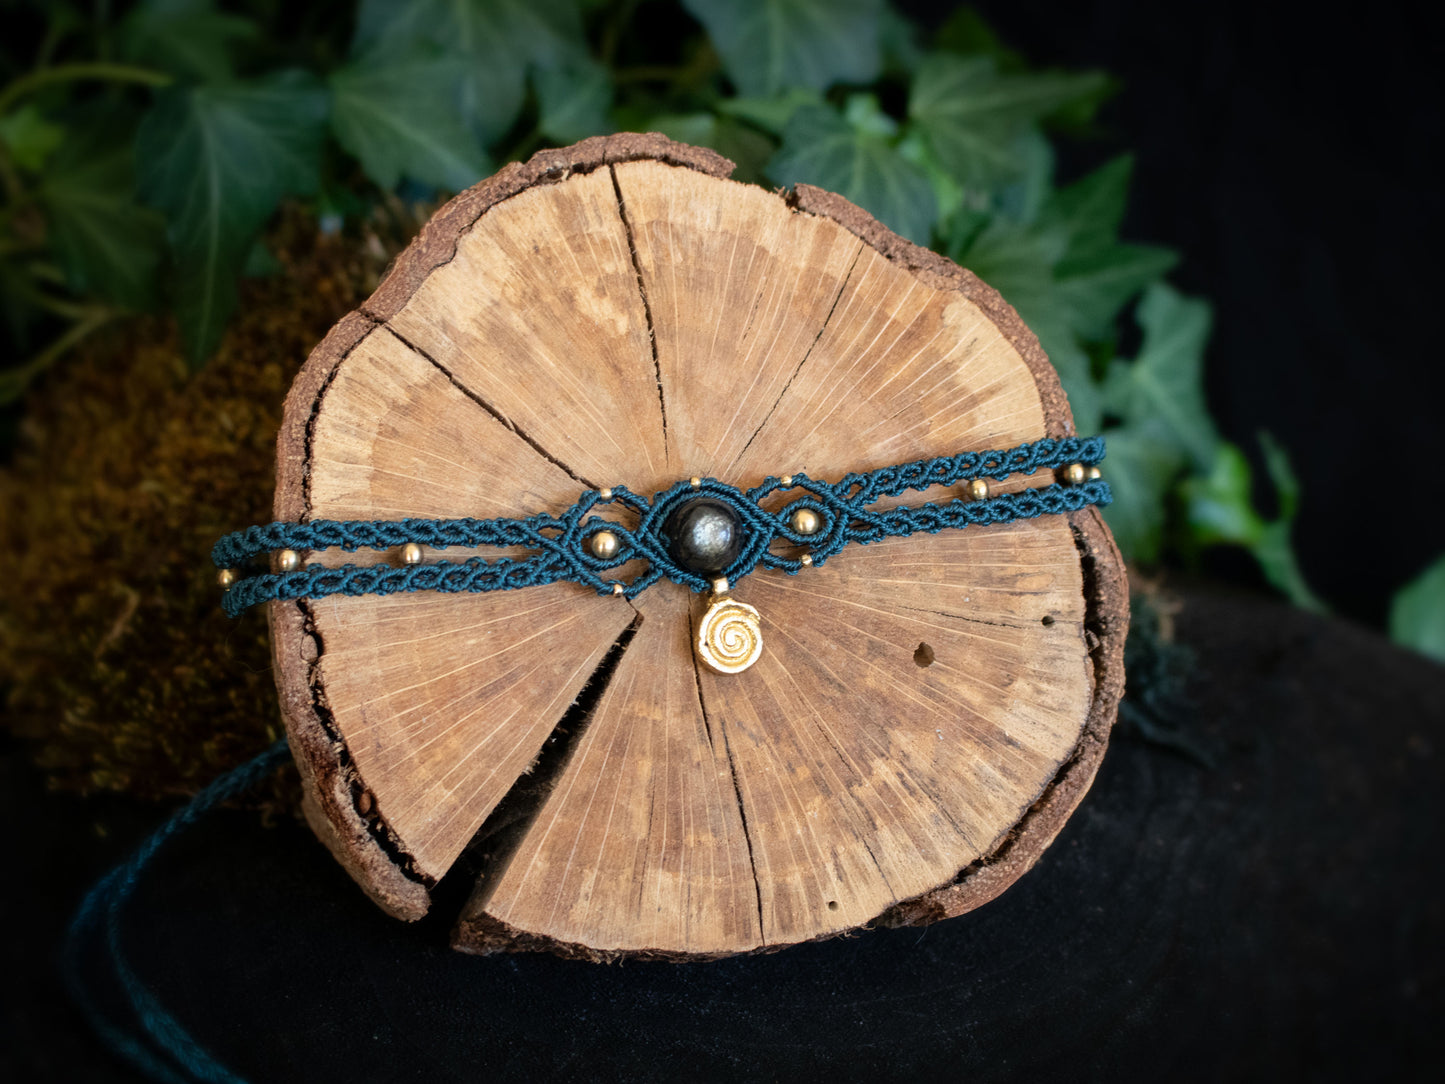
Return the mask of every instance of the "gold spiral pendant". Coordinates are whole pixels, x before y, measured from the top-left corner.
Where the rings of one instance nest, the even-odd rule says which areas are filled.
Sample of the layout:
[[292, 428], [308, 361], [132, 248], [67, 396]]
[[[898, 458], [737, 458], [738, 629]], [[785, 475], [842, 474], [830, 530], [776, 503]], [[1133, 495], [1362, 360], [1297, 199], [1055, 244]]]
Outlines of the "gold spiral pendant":
[[699, 625], [696, 643], [697, 655], [708, 667], [718, 673], [735, 674], [747, 669], [758, 659], [762, 651], [762, 637], [759, 614], [756, 609], [720, 593], [715, 595]]

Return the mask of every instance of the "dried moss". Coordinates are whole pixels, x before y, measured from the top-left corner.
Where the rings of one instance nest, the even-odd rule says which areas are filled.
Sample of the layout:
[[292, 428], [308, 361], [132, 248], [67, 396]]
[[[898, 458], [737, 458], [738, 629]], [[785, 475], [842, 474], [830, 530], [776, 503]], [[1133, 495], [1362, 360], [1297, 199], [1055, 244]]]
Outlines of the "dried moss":
[[0, 565], [7, 573], [0, 595], [0, 679], [11, 729], [32, 741], [55, 786], [72, 789], [122, 791], [146, 798], [191, 793], [224, 769], [249, 757], [281, 733], [263, 613], [232, 621], [221, 614], [208, 548], [226, 530], [269, 519], [274, 483], [274, 446], [284, 396], [297, 369], [328, 328], [372, 290], [391, 245], [371, 231], [362, 239], [321, 236], [305, 215], [291, 213], [270, 240], [284, 272], [272, 279], [244, 284], [241, 311], [216, 358], [197, 377], [187, 375], [172, 324], [145, 318], [91, 340], [28, 402], [15, 461], [0, 476]]

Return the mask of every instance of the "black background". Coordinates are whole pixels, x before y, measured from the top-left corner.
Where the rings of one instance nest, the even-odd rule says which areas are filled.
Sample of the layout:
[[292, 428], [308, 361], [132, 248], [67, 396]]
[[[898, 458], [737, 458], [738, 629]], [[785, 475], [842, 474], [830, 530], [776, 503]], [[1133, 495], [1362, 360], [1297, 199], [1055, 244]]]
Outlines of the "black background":
[[[1009, 44], [1035, 65], [1101, 69], [1122, 79], [1123, 91], [1102, 111], [1103, 141], [1065, 146], [1060, 169], [1065, 181], [1123, 150], [1135, 152], [1136, 164], [1125, 238], [1175, 247], [1184, 255], [1172, 281], [1215, 304], [1216, 325], [1205, 368], [1209, 404], [1224, 433], [1258, 460], [1255, 433], [1264, 428], [1285, 443], [1302, 481], [1305, 499], [1295, 538], [1306, 576], [1340, 612], [1376, 624], [1383, 622], [1391, 593], [1445, 550], [1437, 495], [1444, 481], [1440, 329], [1442, 86], [1444, 4], [1157, 3], [1140, 0], [1064, 3], [1035, 0], [987, 0], [975, 6]], [[952, 5], [903, 3], [926, 26], [939, 23]], [[1251, 575], [1245, 561], [1212, 566], [1235, 579]]]

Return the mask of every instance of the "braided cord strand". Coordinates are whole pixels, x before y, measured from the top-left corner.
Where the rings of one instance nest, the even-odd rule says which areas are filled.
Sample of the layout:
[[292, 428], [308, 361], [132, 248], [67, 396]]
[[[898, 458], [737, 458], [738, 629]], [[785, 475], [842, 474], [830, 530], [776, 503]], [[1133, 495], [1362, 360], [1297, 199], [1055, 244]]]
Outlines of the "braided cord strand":
[[[664, 577], [700, 593], [710, 589], [712, 580], [675, 562], [664, 543], [663, 524], [682, 503], [703, 496], [724, 502], [737, 515], [746, 544], [723, 575], [734, 584], [760, 566], [793, 574], [820, 565], [847, 545], [1062, 513], [1111, 502], [1108, 484], [1097, 478], [1073, 485], [1056, 484], [990, 497], [876, 511], [866, 507], [882, 498], [980, 478], [997, 480], [1070, 464], [1093, 466], [1104, 458], [1104, 441], [1098, 437], [1039, 441], [1007, 449], [928, 459], [846, 475], [835, 484], [802, 476], [770, 478], [746, 492], [713, 479], [682, 481], [648, 499], [619, 486], [605, 496], [591, 489], [561, 516], [542, 514], [524, 518], [273, 523], [229, 534], [217, 542], [212, 555], [216, 566], [227, 569], [274, 549], [381, 549], [413, 543], [434, 547], [519, 546], [537, 551], [525, 558], [445, 560], [401, 567], [350, 564], [333, 568], [315, 565], [289, 572], [264, 572], [244, 577], [226, 592], [222, 606], [231, 617], [263, 601], [415, 592], [470, 593], [517, 589], [565, 581], [633, 598]], [[619, 504], [639, 517], [634, 528], [588, 513], [600, 505]], [[604, 559], [593, 555], [588, 544], [593, 534], [606, 529], [617, 538], [616, 552]], [[819, 516], [820, 529], [805, 536], [790, 524], [798, 509], [810, 509]], [[801, 492], [776, 513], [765, 510], [760, 502], [779, 491]], [[641, 559], [647, 569], [627, 584], [614, 577], [619, 566]], [[807, 547], [808, 563], [770, 550], [776, 542]]]
[[[561, 517], [542, 514], [524, 518], [369, 521], [316, 520], [306, 523], [275, 522], [247, 528], [222, 537], [211, 550], [216, 568], [234, 567], [270, 551], [284, 548], [314, 550], [337, 548], [351, 553], [361, 549], [385, 549], [413, 542], [435, 548], [489, 546], [541, 546], [549, 538], [574, 526], [602, 498], [591, 490]], [[1036, 441], [1005, 450], [963, 453], [848, 474], [837, 483], [817, 482], [798, 475], [794, 483], [850, 494], [849, 501], [863, 506], [887, 496], [980, 478], [1001, 481], [1015, 474], [1060, 467], [1076, 462], [1090, 467], [1102, 461], [1105, 453], [1103, 437]], [[747, 493], [756, 500], [786, 486], [774, 476]], [[615, 496], [642, 512], [651, 504], [620, 488]]]
[[[269, 777], [290, 756], [287, 741], [282, 738], [256, 757], [213, 781], [151, 835], [128, 860], [115, 868], [89, 891], [71, 922], [61, 958], [65, 980], [72, 997], [101, 1039], [112, 1049], [154, 1079], [170, 1084], [204, 1081], [208, 1084], [245, 1084], [192, 1037], [131, 968], [122, 949], [120, 919], [148, 864], [167, 843], [221, 803], [247, 792]], [[111, 1019], [97, 1005], [81, 972], [82, 949], [92, 932], [102, 936], [103, 951], [139, 1028], [139, 1033]]]

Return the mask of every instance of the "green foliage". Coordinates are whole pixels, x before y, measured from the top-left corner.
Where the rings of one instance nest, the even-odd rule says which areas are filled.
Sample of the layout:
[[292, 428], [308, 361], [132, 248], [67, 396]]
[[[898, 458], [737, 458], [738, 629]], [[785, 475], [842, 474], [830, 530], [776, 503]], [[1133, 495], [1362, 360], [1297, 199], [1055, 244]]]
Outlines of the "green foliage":
[[215, 348], [236, 302], [236, 282], [260, 230], [285, 195], [314, 193], [319, 181], [319, 159], [328, 104], [321, 83], [308, 73], [292, 70], [244, 82], [172, 88], [162, 92], [138, 130], [136, 140], [141, 198], [166, 214], [174, 262], [173, 297], [190, 357], [205, 359]]
[[[1120, 243], [1117, 236], [1127, 195], [1131, 162], [1124, 156], [1063, 189], [1051, 189], [1052, 159], [1045, 144], [1038, 140], [1023, 177], [1005, 192], [1003, 209], [990, 219], [976, 214], [958, 216], [947, 252], [1003, 293], [1033, 329], [1063, 378], [1080, 432], [1094, 432], [1103, 425], [1103, 387], [1094, 379], [1092, 355], [1112, 339], [1114, 327], [1126, 305], [1149, 283], [1159, 280], [1177, 258], [1168, 250]], [[1132, 412], [1115, 410], [1116, 417], [1130, 417]], [[1197, 337], [1202, 352], [1206, 328]], [[1190, 371], [1197, 377], [1198, 358]], [[1115, 372], [1128, 370], [1120, 361]]]
[[1216, 444], [1215, 459], [1208, 473], [1187, 479], [1181, 487], [1193, 539], [1197, 545], [1226, 544], [1241, 546], [1253, 554], [1269, 582], [1297, 605], [1322, 613], [1328, 608], [1309, 588], [1298, 566], [1290, 539], [1300, 500], [1299, 484], [1284, 450], [1265, 432], [1259, 436], [1268, 473], [1275, 490], [1279, 511], [1274, 519], [1265, 519], [1253, 506], [1253, 481], [1248, 461], [1240, 449], [1224, 441]]
[[441, 109], [452, 103], [460, 121], [471, 127], [480, 141], [487, 144], [501, 137], [512, 126], [524, 102], [527, 71], [557, 68], [588, 56], [577, 0], [374, 0], [360, 0], [352, 57], [411, 54], [420, 46], [430, 46], [458, 60], [456, 81], [450, 92], [435, 101]]
[[822, 91], [837, 83], [869, 83], [878, 76], [882, 60], [880, 32], [883, 0], [683, 0], [683, 6], [704, 25], [738, 93], [745, 96], [771, 96], [792, 87]]
[[1212, 320], [1208, 304], [1196, 299], [1188, 299], [1163, 284], [1151, 286], [1138, 306], [1137, 319], [1144, 332], [1143, 346], [1136, 361], [1111, 360], [1103, 386], [1105, 410], [1136, 426], [1149, 427], [1167, 441], [1178, 461], [1202, 470], [1210, 467], [1219, 438], [1204, 402], [1202, 382], [1203, 356]]
[[[1266, 439], [1260, 448], [1281, 509], [1273, 519], [1257, 512], [1248, 460], [1218, 436], [1205, 408], [1201, 378], [1210, 324], [1209, 306], [1163, 284], [1176, 254], [1120, 239], [1132, 168], [1126, 155], [1063, 187], [1054, 182], [1054, 142], [1088, 133], [1095, 111], [1118, 88], [1103, 73], [1034, 71], [970, 10], [961, 8], [930, 43], [884, 0], [363, 0], [296, 12], [259, 0], [220, 6], [215, 0], [142, 0], [115, 22], [58, 5], [35, 57], [0, 55], [19, 76], [0, 89], [0, 300], [20, 364], [0, 372], [0, 397], [13, 396], [76, 342], [121, 314], [163, 305], [175, 314], [193, 364], [212, 354], [235, 307], [238, 277], [273, 273], [278, 262], [257, 240], [283, 200], [299, 200], [331, 230], [358, 223], [376, 207], [457, 190], [541, 146], [619, 129], [652, 130], [715, 148], [738, 163], [737, 178], [759, 184], [813, 184], [843, 193], [901, 234], [950, 255], [1000, 291], [1031, 326], [1060, 373], [1080, 432], [1106, 431], [1116, 504], [1106, 513], [1128, 558], [1146, 563], [1218, 543], [1248, 548], [1271, 581], [1301, 604], [1318, 605], [1299, 575], [1288, 540], [1299, 496], [1283, 452]], [[651, 20], [664, 16], [692, 33], [648, 33]], [[1118, 344], [1141, 342], [1132, 361]]]
[[118, 27], [118, 50], [123, 59], [137, 65], [158, 68], [190, 82], [224, 82], [234, 74], [233, 57], [238, 46], [260, 38], [260, 27], [249, 19], [218, 11], [213, 0], [144, 0]]
[[93, 294], [127, 308], [144, 309], [153, 302], [156, 276], [164, 255], [165, 221], [160, 214], [137, 203], [132, 141], [116, 136], [129, 130], [123, 123], [111, 126], [103, 116], [98, 121], [71, 131], [41, 174], [36, 194], [48, 218], [50, 244], [71, 288], [79, 294]]
[[783, 130], [781, 147], [766, 168], [768, 176], [780, 185], [809, 183], [838, 192], [869, 210], [891, 229], [918, 243], [927, 244], [937, 213], [934, 196], [928, 177], [919, 168], [895, 152], [891, 143], [897, 125], [879, 109], [876, 98], [869, 95], [852, 95], [844, 114], [826, 105], [807, 105], [794, 111]]
[[0, 119], [0, 140], [15, 163], [23, 169], [33, 172], [41, 170], [51, 153], [56, 150], [65, 138], [65, 129], [51, 123], [32, 105], [27, 105]]
[[1101, 73], [1003, 75], [992, 56], [965, 57], [939, 52], [924, 61], [913, 80], [908, 104], [909, 117], [918, 127], [943, 169], [965, 188], [985, 190], [1018, 177], [1025, 169], [1023, 138], [1029, 126], [1070, 103], [1096, 95], [1106, 82]]
[[610, 133], [613, 129], [608, 115], [612, 97], [611, 76], [604, 66], [584, 56], [563, 64], [540, 68], [534, 75], [539, 115], [538, 127], [543, 137], [561, 143], [574, 142], [589, 136]]
[[424, 185], [455, 190], [466, 187], [490, 168], [486, 153], [475, 134], [454, 110], [438, 107], [438, 103], [452, 101], [467, 66], [456, 55], [439, 56], [431, 49], [403, 55], [366, 54], [332, 73], [329, 82], [331, 93], [331, 128], [340, 145], [358, 159], [369, 178], [385, 189], [394, 188], [404, 177]]
[[1395, 642], [1414, 649], [1445, 663], [1445, 556], [1444, 554], [1414, 580], [1399, 591], [1393, 600], [1389, 616], [1389, 632]]

